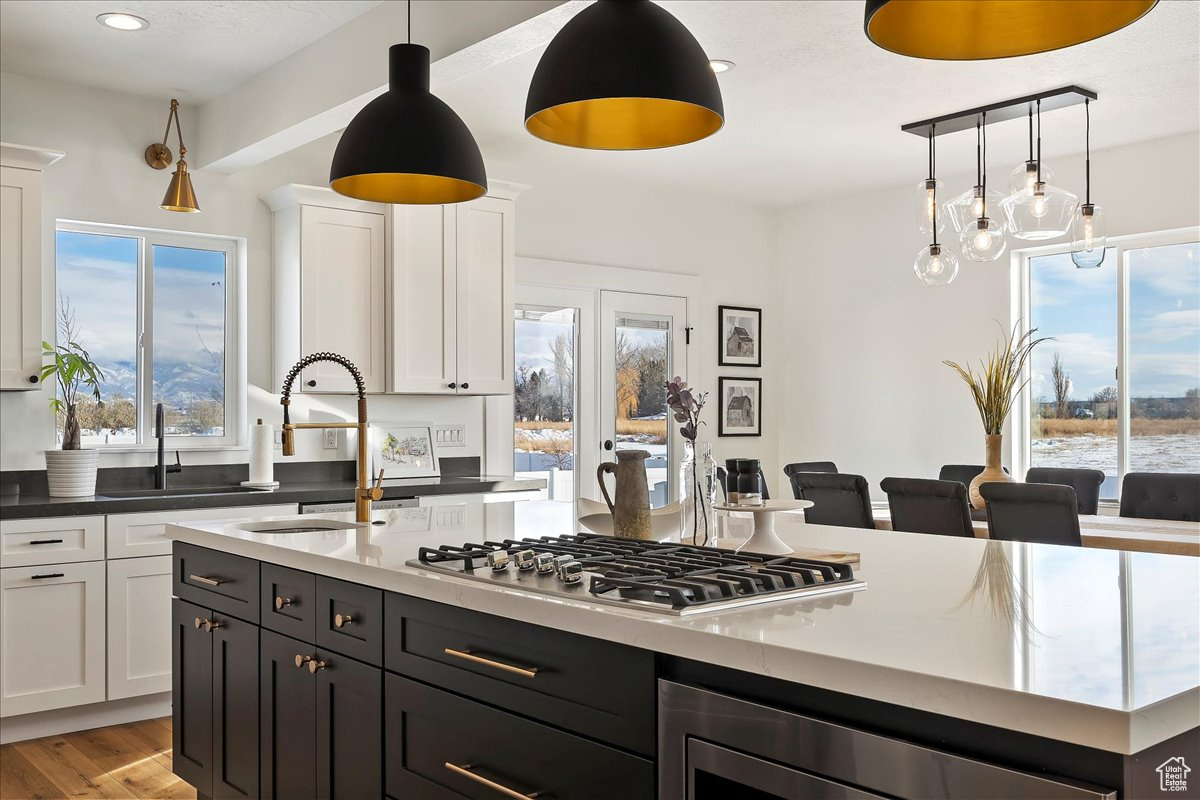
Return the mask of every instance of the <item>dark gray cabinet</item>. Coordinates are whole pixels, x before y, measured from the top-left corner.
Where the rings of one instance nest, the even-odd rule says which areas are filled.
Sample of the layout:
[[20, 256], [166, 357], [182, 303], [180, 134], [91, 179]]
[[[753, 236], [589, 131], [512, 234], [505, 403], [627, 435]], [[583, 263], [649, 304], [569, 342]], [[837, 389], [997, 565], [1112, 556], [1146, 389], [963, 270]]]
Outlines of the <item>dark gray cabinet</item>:
[[258, 756], [258, 671], [259, 629], [254, 625], [175, 598], [172, 605], [173, 645], [173, 753], [177, 753], [174, 771], [202, 794], [215, 798], [255, 798], [259, 795]]
[[312, 798], [316, 796], [316, 773], [313, 764], [316, 745], [315, 710], [316, 705], [315, 678], [309, 671], [304, 659], [314, 656], [314, 647], [264, 629], [261, 635], [261, 648], [258, 672], [260, 681], [260, 759], [261, 793], [263, 798]]

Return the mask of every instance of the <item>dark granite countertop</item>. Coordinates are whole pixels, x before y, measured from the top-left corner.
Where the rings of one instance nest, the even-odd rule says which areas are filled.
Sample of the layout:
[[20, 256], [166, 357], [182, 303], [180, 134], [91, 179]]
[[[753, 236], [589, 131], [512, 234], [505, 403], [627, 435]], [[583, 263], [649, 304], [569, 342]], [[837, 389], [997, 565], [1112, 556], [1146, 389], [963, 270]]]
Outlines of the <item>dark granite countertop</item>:
[[[101, 468], [95, 496], [75, 498], [52, 498], [47, 495], [44, 472], [33, 471], [0, 473], [9, 490], [0, 494], [0, 520], [79, 515], [99, 515], [185, 509], [224, 508], [261, 505], [340, 502], [352, 502], [356, 485], [354, 461], [304, 462], [277, 465], [276, 478], [282, 484], [274, 490], [235, 490], [248, 476], [246, 465], [187, 465], [181, 475], [168, 475], [168, 485], [171, 491], [196, 493], [155, 496], [148, 468]], [[389, 479], [384, 486], [384, 500], [437, 495], [529, 491], [546, 487], [545, 480], [479, 475], [479, 458], [442, 458], [442, 477]]]

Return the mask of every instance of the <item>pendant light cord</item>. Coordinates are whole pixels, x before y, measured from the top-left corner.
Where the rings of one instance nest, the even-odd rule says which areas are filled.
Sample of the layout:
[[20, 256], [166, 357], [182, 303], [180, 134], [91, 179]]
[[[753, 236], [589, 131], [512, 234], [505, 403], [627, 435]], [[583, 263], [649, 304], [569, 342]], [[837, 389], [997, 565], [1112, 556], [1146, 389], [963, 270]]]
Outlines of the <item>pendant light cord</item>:
[[937, 247], [938, 209], [938, 201], [936, 191], [936, 146], [935, 142], [936, 132], [936, 123], [930, 123], [929, 152], [930, 180], [934, 182], [934, 189], [932, 223], [932, 245]]
[[1033, 114], [1034, 116], [1033, 106], [1029, 106], [1028, 119], [1029, 159], [1028, 157], [1029, 162], [1034, 160], [1034, 137]]
[[406, 9], [407, 11], [407, 22], [406, 24], [408, 44], [411, 44], [411, 20], [412, 0], [408, 0]]
[[1042, 166], [1041, 143], [1040, 110], [1040, 98], [1037, 102], [1037, 183], [1042, 183]]
[[1085, 204], [1090, 206], [1090, 102], [1090, 98], [1085, 98]]
[[982, 183], [981, 154], [981, 124], [979, 119], [977, 119], [976, 129], [977, 137], [976, 149], [977, 151], [977, 163], [976, 186], [980, 187]]
[[987, 175], [986, 164], [987, 160], [986, 149], [986, 111], [982, 113], [981, 128], [982, 136], [982, 154], [980, 160], [980, 169], [981, 175], [980, 179], [981, 191], [981, 219], [987, 218], [987, 210], [986, 187]]

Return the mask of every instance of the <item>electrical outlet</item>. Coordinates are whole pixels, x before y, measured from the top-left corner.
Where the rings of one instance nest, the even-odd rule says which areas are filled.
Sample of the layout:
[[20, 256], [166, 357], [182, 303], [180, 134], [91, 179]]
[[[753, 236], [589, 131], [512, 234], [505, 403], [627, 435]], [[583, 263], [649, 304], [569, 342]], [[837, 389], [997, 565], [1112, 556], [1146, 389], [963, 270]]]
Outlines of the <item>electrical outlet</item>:
[[273, 441], [275, 448], [282, 449], [282, 442], [283, 431], [279, 429], [273, 430]]
[[338, 429], [326, 429], [324, 432], [324, 441], [323, 445], [324, 449], [337, 449], [338, 445]]
[[454, 447], [466, 447], [466, 436], [465, 425], [445, 425], [435, 427], [434, 432], [434, 445], [439, 448]]

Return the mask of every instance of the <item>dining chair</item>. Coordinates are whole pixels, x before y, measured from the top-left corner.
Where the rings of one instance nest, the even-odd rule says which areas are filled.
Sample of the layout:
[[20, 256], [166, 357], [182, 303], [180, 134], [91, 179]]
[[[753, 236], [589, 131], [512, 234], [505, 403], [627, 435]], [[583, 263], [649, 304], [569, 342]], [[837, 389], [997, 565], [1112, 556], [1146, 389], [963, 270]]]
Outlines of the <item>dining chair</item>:
[[940, 480], [888, 477], [881, 482], [881, 488], [887, 493], [893, 530], [898, 531], [969, 537], [974, 537], [966, 484], [957, 480]]
[[1127, 473], [1123, 479], [1120, 503], [1120, 516], [1125, 517], [1187, 521], [1200, 521], [1200, 474], [1190, 473]]
[[1081, 546], [1079, 515], [1079, 501], [1073, 486], [1056, 483], [1007, 483], [991, 482], [980, 485], [980, 494], [986, 500], [987, 519], [990, 539], [998, 540]]
[[[972, 465], [952, 464], [950, 465], [943, 465], [940, 470], [938, 479], [944, 481], [957, 481], [969, 487], [970, 483], [985, 467], [982, 465]], [[1010, 472], [1007, 467], [1001, 467], [1006, 474]]]
[[850, 474], [811, 472], [795, 472], [790, 477], [796, 499], [807, 500], [814, 503], [813, 507], [804, 510], [805, 519], [808, 524], [827, 525], [874, 529], [874, 523], [868, 482], [863, 476]]
[[[835, 474], [839, 472], [836, 465], [833, 461], [816, 461], [812, 462], [801, 462], [791, 463], [784, 466], [783, 471], [790, 482], [794, 473], [814, 473]], [[793, 483], [792, 488], [795, 499], [800, 499], [796, 486]]]
[[1069, 486], [1074, 489], [1078, 502], [1078, 514], [1097, 515], [1100, 489], [1106, 475], [1102, 470], [1089, 469], [1046, 468], [1029, 468], [1024, 479], [1027, 484], [1055, 484]]

